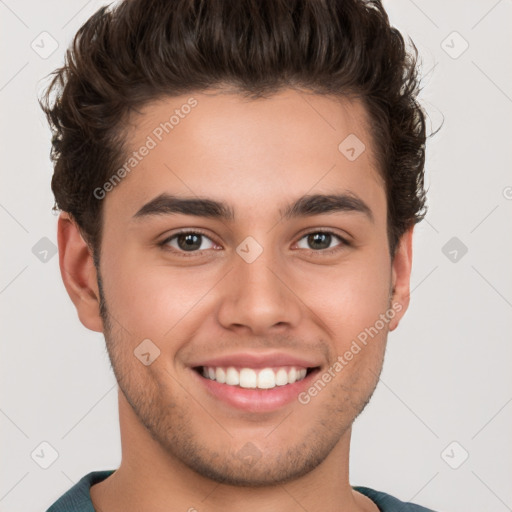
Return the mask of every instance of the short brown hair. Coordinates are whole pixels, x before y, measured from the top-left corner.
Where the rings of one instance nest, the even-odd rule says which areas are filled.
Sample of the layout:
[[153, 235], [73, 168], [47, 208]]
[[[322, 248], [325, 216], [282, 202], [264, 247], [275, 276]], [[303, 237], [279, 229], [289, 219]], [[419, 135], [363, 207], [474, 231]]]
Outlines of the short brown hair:
[[425, 160], [425, 115], [416, 98], [420, 90], [417, 69], [417, 49], [411, 40], [413, 52], [408, 52], [400, 32], [391, 26], [380, 0], [125, 0], [113, 8], [102, 7], [80, 28], [67, 52], [64, 65], [53, 73], [52, 81], [40, 102], [53, 131], [51, 158], [55, 167], [51, 185], [58, 208], [71, 214], [99, 263], [102, 227], [102, 202], [92, 192], [105, 183], [122, 162], [125, 154], [123, 123], [129, 113], [154, 100], [215, 87], [232, 86], [239, 93], [256, 99], [288, 87], [308, 89], [316, 93], [343, 97], [354, 96], [361, 99], [371, 120], [370, 129], [377, 161], [386, 186], [389, 248], [393, 256], [402, 233], [425, 216], [424, 164]]

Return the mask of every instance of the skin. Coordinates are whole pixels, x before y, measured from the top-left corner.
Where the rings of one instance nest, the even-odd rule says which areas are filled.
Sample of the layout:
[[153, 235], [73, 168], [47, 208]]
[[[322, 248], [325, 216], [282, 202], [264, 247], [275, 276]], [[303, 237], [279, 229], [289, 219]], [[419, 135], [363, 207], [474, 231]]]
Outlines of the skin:
[[[92, 255], [73, 220], [64, 211], [59, 218], [58, 233], [61, 275], [83, 325], [94, 331], [103, 332], [119, 386], [119, 410], [123, 461], [113, 475], [90, 489], [95, 509], [109, 512], [142, 510], [275, 511], [296, 511], [299, 505], [309, 511], [378, 511], [374, 503], [351, 488], [348, 474], [351, 425], [373, 394], [382, 366], [388, 332], [394, 330], [408, 307], [412, 249], [412, 228], [403, 235], [392, 260], [386, 232], [386, 199], [384, 185], [374, 163], [365, 110], [360, 103], [286, 89], [267, 99], [249, 100], [229, 91], [193, 93], [152, 103], [133, 119], [127, 133], [127, 148], [137, 150], [156, 127], [193, 95], [199, 104], [104, 198], [104, 227], [99, 270], [94, 267]], [[402, 309], [307, 405], [295, 401], [269, 413], [252, 413], [235, 409], [209, 395], [189, 366], [200, 354], [206, 358], [237, 352], [263, 353], [278, 350], [319, 361], [322, 373], [344, 354], [361, 331], [370, 326], [395, 303]], [[227, 202], [235, 212], [235, 222], [181, 215], [163, 215], [137, 221], [131, 218], [144, 204], [164, 191], [174, 195], [199, 196]], [[357, 195], [372, 209], [373, 221], [360, 212], [340, 212], [283, 220], [278, 210], [304, 194], [347, 192]], [[180, 258], [176, 238], [167, 251], [157, 244], [180, 229], [197, 228], [206, 233], [199, 251]], [[306, 234], [326, 229], [351, 241], [346, 246], [333, 236], [327, 247], [341, 249], [328, 256], [307, 242]], [[364, 142], [366, 150], [352, 163], [337, 148], [351, 132]], [[147, 337], [160, 349], [160, 356], [147, 367], [134, 356], [134, 349]], [[235, 249], [249, 235], [264, 249], [253, 263], [247, 263]], [[261, 456], [249, 466], [238, 454], [248, 442]], [[100, 312], [100, 290], [105, 308]]]

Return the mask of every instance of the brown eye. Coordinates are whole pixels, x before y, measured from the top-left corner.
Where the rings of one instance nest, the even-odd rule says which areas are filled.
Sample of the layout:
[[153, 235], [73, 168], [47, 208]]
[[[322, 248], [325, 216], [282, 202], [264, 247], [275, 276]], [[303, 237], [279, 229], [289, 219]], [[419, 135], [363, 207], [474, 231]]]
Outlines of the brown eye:
[[[298, 243], [299, 248], [307, 249], [315, 251], [322, 251], [340, 246], [346, 245], [346, 241], [339, 236], [330, 232], [318, 231], [316, 232], [312, 232], [302, 237]], [[303, 240], [305, 240], [306, 247], [300, 245]], [[337, 240], [342, 243], [338, 243], [333, 246], [332, 243], [337, 241]]]
[[189, 234], [181, 234], [176, 237], [178, 247], [183, 250], [188, 251], [199, 250], [201, 245], [201, 239], [202, 235], [187, 233]]
[[173, 250], [180, 252], [196, 252], [213, 248], [214, 244], [206, 235], [198, 232], [181, 232], [173, 235], [162, 242], [161, 245], [165, 247], [169, 247]]

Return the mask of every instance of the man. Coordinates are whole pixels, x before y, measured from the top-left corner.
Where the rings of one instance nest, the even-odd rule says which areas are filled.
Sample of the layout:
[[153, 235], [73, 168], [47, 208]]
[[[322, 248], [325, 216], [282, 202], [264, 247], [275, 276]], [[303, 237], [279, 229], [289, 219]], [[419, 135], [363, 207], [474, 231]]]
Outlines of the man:
[[52, 189], [61, 212], [57, 227], [62, 278], [84, 327], [103, 333], [118, 385], [122, 459], [119, 469], [89, 473], [51, 507], [48, 512], [216, 511], [427, 511], [375, 490], [350, 485], [348, 472], [351, 425], [370, 399], [380, 376], [388, 332], [394, 330], [408, 307], [413, 226], [424, 216], [423, 176], [425, 141], [424, 114], [417, 101], [416, 55], [408, 54], [399, 31], [391, 27], [380, 1], [344, 0], [245, 0], [227, 1], [129, 0], [99, 11], [80, 29], [42, 103], [54, 132]]

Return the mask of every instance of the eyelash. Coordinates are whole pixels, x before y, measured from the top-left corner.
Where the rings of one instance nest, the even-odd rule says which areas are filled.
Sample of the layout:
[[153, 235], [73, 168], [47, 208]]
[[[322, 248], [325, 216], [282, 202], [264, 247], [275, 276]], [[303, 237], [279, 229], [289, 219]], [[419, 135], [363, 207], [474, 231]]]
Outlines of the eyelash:
[[[201, 253], [201, 250], [187, 252], [168, 247], [167, 244], [176, 237], [186, 234], [195, 234], [203, 236], [215, 243], [208, 235], [199, 229], [193, 230], [185, 230], [177, 232], [157, 244], [164, 250], [185, 258], [192, 257], [196, 257], [197, 253]], [[351, 243], [339, 235], [331, 231], [327, 230], [317, 229], [303, 234], [298, 240], [297, 242], [312, 234], [322, 233], [332, 235], [342, 243], [330, 249], [314, 250], [309, 250], [309, 252], [321, 256], [329, 256], [336, 253], [346, 247], [351, 246]]]

